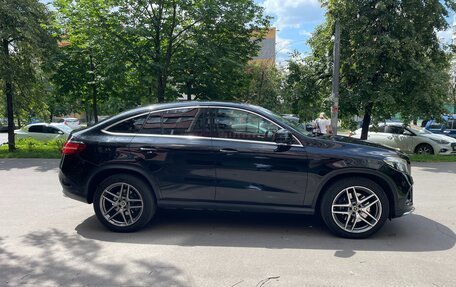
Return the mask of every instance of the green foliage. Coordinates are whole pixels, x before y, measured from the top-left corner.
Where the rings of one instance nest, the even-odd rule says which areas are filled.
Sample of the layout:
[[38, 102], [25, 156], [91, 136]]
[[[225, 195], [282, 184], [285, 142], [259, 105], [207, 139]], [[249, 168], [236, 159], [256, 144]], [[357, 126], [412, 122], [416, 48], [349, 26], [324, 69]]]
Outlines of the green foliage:
[[234, 96], [230, 99], [240, 102], [258, 105], [279, 113], [286, 112], [281, 103], [283, 100], [281, 96], [283, 88], [282, 86], [283, 82], [283, 72], [277, 69], [274, 65], [252, 62], [247, 68], [246, 70], [249, 82], [247, 93], [240, 93]]
[[223, 99], [228, 100], [247, 93], [250, 78], [245, 72], [246, 63], [258, 52], [258, 39], [252, 42], [252, 33], [263, 29], [269, 25], [269, 18], [262, 16], [263, 9], [250, 0], [229, 1], [225, 0], [146, 1], [119, 0], [115, 1], [87, 0], [75, 1], [57, 0], [53, 3], [57, 10], [56, 25], [63, 35], [61, 43], [66, 43], [55, 58], [58, 67], [53, 77], [58, 97], [52, 101], [54, 110], [68, 111], [67, 107], [73, 107], [73, 111], [94, 110], [94, 101], [103, 113], [115, 113], [122, 110], [144, 104], [175, 100], [178, 96], [192, 95], [199, 99]]
[[[43, 116], [45, 109], [44, 99], [48, 93], [46, 81], [44, 62], [53, 52], [55, 45], [49, 25], [52, 16], [45, 4], [35, 0], [5, 0], [0, 3], [0, 41], [1, 45], [0, 62], [0, 84], [4, 89], [1, 93], [6, 102], [1, 105], [6, 108], [9, 122], [13, 122], [15, 115], [18, 119], [36, 110], [34, 114]], [[10, 149], [14, 150], [14, 136], [13, 131], [11, 127], [8, 132]]]
[[414, 154], [409, 156], [412, 162], [456, 162], [456, 156], [454, 155], [422, 155]]
[[302, 121], [310, 121], [316, 118], [320, 112], [329, 110], [328, 96], [330, 93], [330, 75], [325, 66], [320, 63], [312, 56], [303, 57], [297, 53], [294, 53], [288, 62], [288, 73], [285, 82], [283, 95], [286, 109], [291, 113], [299, 115]]
[[9, 152], [7, 145], [0, 146], [0, 158], [60, 158], [63, 145], [65, 141], [63, 140], [56, 140], [45, 142], [39, 141], [35, 139], [19, 139], [16, 144], [16, 150], [13, 152]]
[[447, 7], [437, 0], [427, 1], [397, 1], [393, 0], [373, 1], [345, 0], [322, 1], [328, 10], [325, 23], [317, 29], [310, 42], [315, 59], [323, 65], [329, 66], [332, 49], [331, 36], [335, 18], [339, 19], [342, 28], [341, 39], [341, 107], [342, 117], [364, 114], [368, 126], [371, 115], [377, 121], [389, 118], [400, 112], [402, 117], [406, 122], [419, 116], [423, 117], [441, 113], [447, 90], [449, 57], [442, 48], [437, 37], [437, 31], [449, 28], [445, 18], [448, 14], [447, 8], [454, 8], [454, 1], [445, 1]]

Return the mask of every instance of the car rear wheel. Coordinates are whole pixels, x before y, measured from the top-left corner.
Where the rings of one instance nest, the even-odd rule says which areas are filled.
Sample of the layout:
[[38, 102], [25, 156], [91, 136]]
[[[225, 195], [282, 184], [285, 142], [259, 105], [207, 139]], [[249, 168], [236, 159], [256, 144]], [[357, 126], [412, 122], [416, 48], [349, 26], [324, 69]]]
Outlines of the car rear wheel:
[[121, 232], [132, 232], [140, 229], [150, 222], [156, 210], [156, 204], [151, 192], [149, 185], [137, 177], [126, 174], [118, 174], [109, 177], [100, 184], [97, 189], [94, 196], [94, 209], [97, 217], [102, 224], [112, 231]]
[[389, 205], [387, 196], [381, 187], [371, 180], [364, 178], [349, 178], [340, 180], [330, 186], [326, 191], [321, 202], [321, 216], [328, 227], [332, 232], [341, 237], [357, 239], [366, 238], [378, 231], [385, 223], [389, 213]]
[[434, 154], [434, 151], [431, 145], [427, 144], [419, 144], [415, 149], [415, 153], [418, 154]]

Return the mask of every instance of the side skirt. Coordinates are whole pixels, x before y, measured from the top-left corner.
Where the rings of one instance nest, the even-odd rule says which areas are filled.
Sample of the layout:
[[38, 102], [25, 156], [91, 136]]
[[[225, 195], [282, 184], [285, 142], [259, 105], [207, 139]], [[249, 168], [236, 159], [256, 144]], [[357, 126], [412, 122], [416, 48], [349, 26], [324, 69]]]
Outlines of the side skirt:
[[214, 202], [194, 201], [164, 200], [159, 200], [156, 205], [160, 208], [184, 209], [199, 210], [209, 210], [232, 211], [258, 212], [267, 213], [283, 213], [300, 214], [313, 215], [316, 211], [312, 208], [289, 206], [266, 205], [254, 204], [244, 204], [234, 203]]

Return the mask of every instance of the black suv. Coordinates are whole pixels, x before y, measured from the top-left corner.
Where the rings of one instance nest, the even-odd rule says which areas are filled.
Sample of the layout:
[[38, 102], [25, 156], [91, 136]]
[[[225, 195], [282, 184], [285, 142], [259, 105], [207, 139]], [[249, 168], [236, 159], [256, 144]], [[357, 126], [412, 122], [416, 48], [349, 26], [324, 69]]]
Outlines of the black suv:
[[351, 238], [364, 238], [370, 236], [382, 227], [387, 218], [395, 218], [413, 211], [412, 182], [409, 159], [400, 152], [377, 145], [345, 137], [327, 136], [314, 137], [299, 125], [261, 107], [243, 104], [215, 102], [186, 102], [156, 105], [132, 110], [113, 117], [85, 130], [74, 132], [64, 147], [60, 167], [59, 179], [67, 196], [88, 203], [94, 203], [94, 210], [101, 223], [113, 231], [124, 232], [135, 231], [147, 225], [158, 208], [185, 208], [314, 214], [319, 213], [330, 230], [340, 236]]

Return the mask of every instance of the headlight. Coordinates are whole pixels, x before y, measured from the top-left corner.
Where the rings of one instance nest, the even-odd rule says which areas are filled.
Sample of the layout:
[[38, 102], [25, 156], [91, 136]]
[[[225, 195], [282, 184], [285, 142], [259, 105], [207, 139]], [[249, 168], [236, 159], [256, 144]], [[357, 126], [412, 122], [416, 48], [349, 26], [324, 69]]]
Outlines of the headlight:
[[401, 158], [393, 157], [388, 157], [384, 159], [385, 164], [386, 163], [393, 168], [401, 172], [408, 174], [410, 174], [410, 172], [408, 166], [407, 161]]
[[435, 139], [431, 138], [431, 140], [439, 144], [441, 144], [445, 145], [449, 144], [449, 142], [445, 140], [441, 139]]

